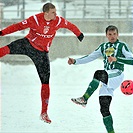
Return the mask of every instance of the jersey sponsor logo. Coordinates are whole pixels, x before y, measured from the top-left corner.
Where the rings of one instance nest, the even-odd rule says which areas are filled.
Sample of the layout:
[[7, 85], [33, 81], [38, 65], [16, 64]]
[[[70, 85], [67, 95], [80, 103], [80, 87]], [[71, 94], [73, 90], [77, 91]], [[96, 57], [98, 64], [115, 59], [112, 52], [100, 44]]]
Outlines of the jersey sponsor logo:
[[23, 25], [27, 24], [27, 20], [25, 20], [23, 21], [22, 22]]
[[43, 33], [46, 34], [47, 34], [50, 28], [49, 26], [44, 26], [44, 28]]
[[46, 35], [38, 33], [35, 33], [38, 35], [45, 38], [51, 38], [55, 35], [54, 34], [50, 35]]
[[111, 48], [107, 48], [105, 51], [106, 56], [112, 56], [114, 54], [115, 50], [113, 47], [109, 47]]

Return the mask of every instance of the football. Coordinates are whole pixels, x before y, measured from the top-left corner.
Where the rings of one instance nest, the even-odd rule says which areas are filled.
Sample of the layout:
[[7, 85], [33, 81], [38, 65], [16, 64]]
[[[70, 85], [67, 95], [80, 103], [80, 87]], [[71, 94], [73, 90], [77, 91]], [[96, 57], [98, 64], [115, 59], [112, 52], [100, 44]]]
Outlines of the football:
[[133, 93], [133, 81], [131, 80], [124, 80], [121, 84], [120, 88], [123, 94], [128, 95], [132, 95]]

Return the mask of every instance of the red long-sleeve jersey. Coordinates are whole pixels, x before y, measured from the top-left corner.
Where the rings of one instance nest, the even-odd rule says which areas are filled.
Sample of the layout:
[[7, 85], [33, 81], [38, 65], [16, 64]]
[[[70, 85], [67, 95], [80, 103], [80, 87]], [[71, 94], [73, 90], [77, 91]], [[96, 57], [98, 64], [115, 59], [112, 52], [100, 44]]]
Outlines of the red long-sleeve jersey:
[[30, 42], [33, 47], [41, 51], [46, 51], [48, 52], [51, 45], [53, 39], [55, 35], [57, 30], [60, 28], [66, 28], [71, 31], [77, 36], [78, 36], [82, 33], [81, 32], [78, 28], [78, 27], [73, 24], [62, 17], [56, 16], [56, 18], [55, 20], [47, 21], [44, 19], [44, 13], [40, 13], [26, 19], [21, 22], [14, 24], [13, 24], [2, 30], [2, 36], [21, 30], [28, 28], [30, 29], [28, 34], [25, 36]]

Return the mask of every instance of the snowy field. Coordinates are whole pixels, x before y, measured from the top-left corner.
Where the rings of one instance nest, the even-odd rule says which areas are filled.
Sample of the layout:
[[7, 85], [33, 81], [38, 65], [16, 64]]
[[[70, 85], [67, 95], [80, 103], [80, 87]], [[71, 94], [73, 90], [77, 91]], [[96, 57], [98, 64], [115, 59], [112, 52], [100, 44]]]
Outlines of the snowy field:
[[[39, 118], [41, 107], [40, 91], [41, 85], [37, 72], [33, 64], [27, 65], [15, 65], [7, 64], [0, 62], [0, 100], [1, 98], [0, 107], [1, 113], [0, 115], [1, 119], [0, 123], [1, 133], [13, 133], [11, 132], [21, 133], [25, 132], [26, 133], [106, 133], [106, 131], [102, 121], [102, 117], [100, 113], [98, 97], [98, 91], [97, 89], [89, 100], [86, 108], [81, 107], [72, 103], [70, 99], [74, 97], [78, 97], [82, 95], [85, 91], [94, 74], [95, 70], [103, 68], [103, 64], [101, 60], [97, 60], [86, 65], [70, 66], [67, 63], [67, 58], [59, 59], [51, 62], [51, 76], [50, 81], [51, 91], [49, 107], [48, 112], [49, 116], [52, 121], [52, 124], [43, 123]], [[120, 88], [119, 87], [115, 92], [110, 109], [113, 117], [114, 122], [114, 126], [116, 133], [133, 133], [133, 95], [127, 96], [121, 93]], [[25, 13], [26, 18], [38, 12], [39, 8], [41, 12], [41, 8], [44, 3], [38, 2], [34, 4], [32, 0], [28, 0], [26, 7], [25, 5], [26, 10], [32, 9], [35, 11]], [[13, 19], [20, 18], [20, 13], [18, 17], [16, 11], [11, 14], [10, 10], [17, 10], [17, 6], [12, 6], [4, 8], [4, 15], [5, 19], [9, 18]], [[133, 66], [129, 66], [125, 65], [125, 79], [129, 79], [133, 80], [133, 75], [132, 77], [133, 70]], [[68, 17], [75, 15], [81, 16], [80, 12], [75, 12], [72, 15], [69, 11]], [[61, 5], [54, 3], [58, 10]], [[97, 16], [101, 15], [101, 12], [98, 12]], [[63, 15], [59, 12], [57, 12], [58, 15]], [[78, 57], [76, 56], [70, 56], [73, 57]], [[69, 6], [70, 9], [73, 8]]]
[[[98, 91], [97, 89], [89, 100], [87, 106], [84, 108], [71, 102], [71, 97], [78, 97], [82, 95], [85, 91], [87, 87], [93, 76], [94, 71], [98, 69], [102, 69], [103, 65], [102, 60], [98, 59], [88, 64], [75, 66], [73, 65], [69, 66], [67, 63], [67, 58], [59, 59], [51, 62], [51, 79], [50, 77], [51, 91], [50, 100], [48, 112], [52, 122], [51, 124], [43, 123], [39, 118], [41, 108], [40, 91], [40, 86], [41, 86], [34, 64], [26, 65], [15, 65], [5, 64], [1, 62], [1, 87], [0, 85], [2, 105], [1, 112], [1, 133], [9, 132], [7, 133], [16, 132], [18, 133], [23, 132], [30, 133], [28, 132], [47, 133], [106, 133], [106, 131], [102, 121], [102, 117], [99, 110]], [[111, 110], [114, 121], [114, 126], [116, 133], [133, 133], [133, 96], [127, 96], [121, 93], [120, 88], [115, 91], [111, 106]], [[129, 66], [125, 65], [125, 79], [133, 79], [132, 74], [133, 66]], [[70, 56], [73, 57], [78, 57], [76, 56]]]

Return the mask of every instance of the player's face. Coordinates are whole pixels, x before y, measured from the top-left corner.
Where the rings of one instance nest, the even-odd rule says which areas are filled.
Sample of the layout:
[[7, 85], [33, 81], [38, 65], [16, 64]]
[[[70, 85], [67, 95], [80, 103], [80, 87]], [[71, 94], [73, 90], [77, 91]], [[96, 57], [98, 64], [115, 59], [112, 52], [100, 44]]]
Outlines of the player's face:
[[111, 30], [107, 31], [106, 37], [107, 37], [109, 42], [113, 43], [117, 41], [118, 37], [118, 35], [117, 30]]
[[56, 17], [56, 9], [54, 8], [55, 9], [50, 9], [49, 12], [45, 12], [45, 15], [46, 19], [50, 21], [50, 20], [54, 20]]

